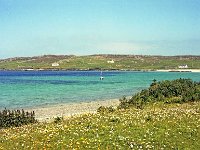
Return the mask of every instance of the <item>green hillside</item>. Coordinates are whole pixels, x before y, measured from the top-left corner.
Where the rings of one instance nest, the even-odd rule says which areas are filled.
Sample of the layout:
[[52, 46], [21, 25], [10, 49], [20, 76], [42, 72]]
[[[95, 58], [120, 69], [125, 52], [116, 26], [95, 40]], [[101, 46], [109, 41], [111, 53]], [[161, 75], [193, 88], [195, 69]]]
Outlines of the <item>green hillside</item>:
[[[189, 69], [200, 69], [200, 56], [157, 56], [135, 55], [93, 55], [85, 56], [63, 55], [43, 55], [45, 56], [31, 57], [24, 57], [12, 58], [0, 60], [0, 69], [11, 69], [15, 70], [28, 69], [64, 69], [69, 70], [93, 70], [97, 69], [97, 70], [101, 69], [110, 70], [138, 70], [142, 69], [145, 70], [150, 69], [154, 70], [159, 69], [177, 69], [179, 65], [188, 65]], [[52, 63], [57, 63], [60, 65], [56, 67], [52, 67]], [[112, 59], [115, 63], [109, 63], [106, 61], [111, 61]]]

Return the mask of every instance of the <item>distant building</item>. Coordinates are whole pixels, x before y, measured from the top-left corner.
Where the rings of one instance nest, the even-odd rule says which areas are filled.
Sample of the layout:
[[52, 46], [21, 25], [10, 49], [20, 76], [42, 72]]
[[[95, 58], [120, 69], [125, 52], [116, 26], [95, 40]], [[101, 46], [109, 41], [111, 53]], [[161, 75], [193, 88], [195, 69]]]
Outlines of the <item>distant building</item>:
[[52, 67], [58, 67], [59, 65], [59, 63], [52, 63]]
[[114, 60], [110, 60], [112, 61], [107, 61], [107, 63], [114, 63]]
[[187, 69], [188, 67], [188, 65], [181, 65], [177, 67], [180, 69]]

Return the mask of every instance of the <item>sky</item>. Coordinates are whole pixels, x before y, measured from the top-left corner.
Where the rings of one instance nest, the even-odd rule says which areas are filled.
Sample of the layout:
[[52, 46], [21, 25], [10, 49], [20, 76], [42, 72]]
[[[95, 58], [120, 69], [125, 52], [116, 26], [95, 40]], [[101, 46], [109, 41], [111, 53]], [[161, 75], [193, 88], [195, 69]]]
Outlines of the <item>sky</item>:
[[200, 55], [200, 0], [0, 0], [0, 59], [12, 57], [27, 56], [35, 56], [51, 54], [62, 55], [72, 55], [109, 54], [162, 55]]

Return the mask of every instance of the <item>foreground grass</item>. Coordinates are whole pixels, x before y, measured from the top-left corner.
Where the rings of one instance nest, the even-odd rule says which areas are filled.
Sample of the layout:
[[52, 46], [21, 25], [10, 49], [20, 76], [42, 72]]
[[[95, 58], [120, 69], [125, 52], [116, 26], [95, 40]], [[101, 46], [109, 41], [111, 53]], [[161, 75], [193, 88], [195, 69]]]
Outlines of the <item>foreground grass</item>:
[[62, 122], [56, 124], [54, 123], [42, 123], [15, 128], [4, 129], [0, 130], [0, 149], [77, 149], [152, 149], [199, 149], [200, 145], [200, 102], [194, 102], [196, 103], [176, 104], [170, 104], [156, 103], [147, 105], [143, 110], [139, 110], [132, 108], [125, 110], [117, 110], [111, 113], [101, 114], [87, 114], [77, 117], [68, 118]]

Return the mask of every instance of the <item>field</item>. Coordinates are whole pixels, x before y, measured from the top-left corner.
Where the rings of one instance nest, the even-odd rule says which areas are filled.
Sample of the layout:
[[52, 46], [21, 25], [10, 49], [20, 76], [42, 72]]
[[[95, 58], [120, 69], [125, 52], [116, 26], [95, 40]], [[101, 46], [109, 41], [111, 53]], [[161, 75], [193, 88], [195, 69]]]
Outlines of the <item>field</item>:
[[153, 104], [149, 104], [142, 110], [133, 108], [116, 110], [112, 112], [108, 113], [85, 114], [80, 116], [76, 116], [71, 118], [67, 118], [56, 123], [41, 123], [14, 128], [2, 129], [0, 131], [0, 149], [78, 149], [100, 149], [104, 150], [106, 149], [110, 150], [115, 149], [190, 149], [197, 150], [200, 146], [200, 102], [193, 102], [181, 104], [166, 104], [159, 102]]
[[[31, 57], [24, 57], [12, 58], [0, 60], [0, 69], [22, 70], [23, 69], [57, 69], [62, 70], [60, 69], [69, 70], [101, 70], [99, 69], [108, 70], [145, 70], [168, 69], [177, 69], [179, 65], [188, 65], [189, 69], [200, 69], [200, 56], [157, 56], [135, 55], [94, 55], [84, 56], [64, 55], [43, 55], [45, 56]], [[52, 63], [57, 63], [60, 65], [57, 67], [52, 67]], [[106, 61], [110, 61], [114, 59], [114, 63], [109, 63]]]

